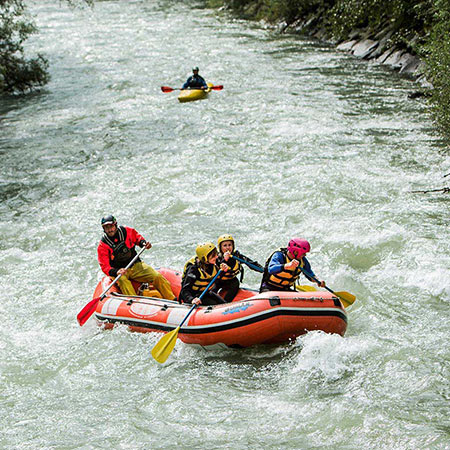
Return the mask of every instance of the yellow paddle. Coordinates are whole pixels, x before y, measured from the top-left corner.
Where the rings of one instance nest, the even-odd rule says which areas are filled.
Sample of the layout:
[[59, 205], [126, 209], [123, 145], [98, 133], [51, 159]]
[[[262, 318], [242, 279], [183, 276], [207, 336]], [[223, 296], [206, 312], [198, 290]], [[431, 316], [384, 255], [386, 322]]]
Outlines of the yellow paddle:
[[[335, 292], [326, 286], [324, 286], [325, 289], [334, 294], [341, 299], [342, 302], [345, 308], [351, 305], [355, 302], [356, 298], [357, 297], [348, 292], [344, 291]], [[307, 278], [314, 280], [315, 282], [320, 283], [318, 279], [307, 271], [300, 267], [299, 267], [302, 272], [307, 276]]]
[[344, 291], [332, 291], [325, 286], [325, 290], [326, 289], [338, 296], [343, 304], [344, 307], [346, 308], [354, 303], [356, 299], [356, 296], [348, 292]]
[[[161, 364], [165, 362], [171, 353], [176, 343], [177, 337], [180, 329], [189, 316], [196, 307], [198, 305], [194, 304], [191, 308], [178, 327], [164, 335], [158, 342], [154, 347], [151, 352], [154, 359]], [[199, 298], [200, 299], [204, 296], [214, 282], [223, 270], [219, 270], [218, 272], [211, 281], [206, 288], [202, 293]]]
[[298, 291], [302, 291], [306, 292], [311, 291], [317, 291], [317, 289], [312, 286], [306, 285], [297, 285], [296, 283], [295, 288]]
[[[340, 298], [345, 308], [346, 307], [347, 307], [354, 303], [356, 299], [356, 297], [352, 294], [348, 292], [344, 291], [334, 292], [329, 289], [328, 290], [333, 293]], [[313, 291], [318, 291], [315, 287], [307, 285], [295, 285], [296, 290], [299, 291], [306, 291], [304, 292]]]

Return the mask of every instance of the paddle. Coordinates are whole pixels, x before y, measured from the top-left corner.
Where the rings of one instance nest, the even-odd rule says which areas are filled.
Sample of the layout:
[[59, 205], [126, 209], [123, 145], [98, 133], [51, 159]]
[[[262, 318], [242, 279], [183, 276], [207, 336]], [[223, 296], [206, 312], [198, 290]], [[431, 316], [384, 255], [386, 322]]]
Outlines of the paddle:
[[297, 291], [308, 292], [317, 291], [317, 290], [314, 286], [304, 285], [300, 285], [296, 284], [295, 287], [295, 288]]
[[246, 261], [245, 260], [234, 255], [231, 255], [231, 257], [247, 265], [251, 268], [258, 272], [263, 273], [264, 271], [264, 269]]
[[[161, 86], [161, 88], [162, 92], [166, 93], [171, 92], [175, 90], [186, 90], [182, 88], [173, 88], [166, 86]], [[222, 85], [218, 85], [214, 86], [209, 86], [206, 88], [201, 87], [197, 88], [191, 88], [194, 89], [199, 89], [204, 90], [208, 89], [215, 90], [222, 90], [224, 86]]]
[[[341, 291], [337, 292], [333, 291], [326, 286], [324, 286], [325, 289], [334, 294], [338, 296], [342, 301], [344, 307], [347, 307], [354, 303], [356, 297], [352, 294], [345, 291]], [[262, 269], [238, 257], [233, 255], [232, 257], [254, 269], [259, 272], [263, 272]], [[304, 285], [295, 285], [295, 288], [300, 291], [316, 291], [315, 287]], [[308, 272], [301, 268], [300, 268], [305, 275], [319, 284], [319, 280], [313, 276]]]
[[[336, 292], [332, 290], [325, 285], [324, 288], [335, 295], [340, 298], [345, 308], [351, 305], [355, 302], [356, 298], [353, 294], [349, 293], [350, 292], [342, 291]], [[321, 282], [314, 276], [305, 270], [303, 268], [299, 267], [302, 272], [309, 278], [313, 280], [317, 283]]]
[[[90, 317], [95, 311], [97, 307], [99, 301], [103, 299], [106, 295], [109, 290], [120, 278], [123, 274], [119, 274], [107, 288], [103, 292], [100, 296], [95, 298], [85, 305], [85, 307], [81, 310], [77, 316], [77, 319], [80, 326], [83, 326]], [[140, 251], [130, 262], [125, 268], [125, 270], [131, 267], [143, 252], [147, 248], [143, 247]]]
[[[161, 364], [165, 362], [172, 351], [175, 345], [179, 331], [182, 326], [197, 305], [195, 303], [191, 308], [178, 327], [164, 335], [154, 347], [151, 352], [154, 359]], [[205, 295], [211, 286], [223, 270], [219, 270], [218, 272], [211, 281], [206, 288], [202, 293], [199, 298], [200, 299]]]

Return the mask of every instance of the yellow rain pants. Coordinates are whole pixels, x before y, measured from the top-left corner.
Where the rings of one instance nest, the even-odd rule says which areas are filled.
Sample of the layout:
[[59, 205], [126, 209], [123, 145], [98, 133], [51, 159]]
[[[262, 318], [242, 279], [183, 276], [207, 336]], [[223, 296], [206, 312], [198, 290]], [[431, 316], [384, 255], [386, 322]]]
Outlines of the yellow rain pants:
[[161, 274], [145, 263], [141, 262], [137, 262], [132, 267], [127, 270], [126, 274], [122, 275], [117, 282], [123, 294], [128, 295], [136, 295], [135, 290], [130, 280], [135, 280], [141, 282], [151, 283], [159, 292], [164, 299], [173, 300], [175, 296], [172, 291], [170, 283]]

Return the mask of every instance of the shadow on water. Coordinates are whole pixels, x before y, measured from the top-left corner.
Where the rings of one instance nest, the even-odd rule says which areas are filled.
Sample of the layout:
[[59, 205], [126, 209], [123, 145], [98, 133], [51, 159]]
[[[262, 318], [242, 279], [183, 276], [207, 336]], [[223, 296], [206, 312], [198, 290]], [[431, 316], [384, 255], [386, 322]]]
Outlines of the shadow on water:
[[14, 94], [5, 94], [1, 96], [0, 107], [0, 125], [1, 127], [2, 121], [7, 114], [13, 111], [28, 107], [34, 104], [40, 104], [44, 97], [48, 95], [48, 91], [44, 88], [42, 88], [29, 92]]
[[296, 355], [301, 349], [301, 345], [297, 340], [289, 343], [280, 345], [261, 345], [248, 348], [233, 349], [233, 348], [220, 347], [212, 348], [197, 347], [197, 351], [202, 353], [203, 359], [206, 363], [219, 361], [224, 362], [232, 366], [249, 366], [256, 369], [264, 368], [279, 363], [284, 360], [290, 355]]

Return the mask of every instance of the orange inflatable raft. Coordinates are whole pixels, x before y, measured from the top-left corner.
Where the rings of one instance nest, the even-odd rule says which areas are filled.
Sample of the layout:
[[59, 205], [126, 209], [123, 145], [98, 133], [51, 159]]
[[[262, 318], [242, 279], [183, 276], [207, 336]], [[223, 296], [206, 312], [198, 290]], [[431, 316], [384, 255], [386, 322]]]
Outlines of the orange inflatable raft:
[[[195, 309], [178, 333], [179, 339], [187, 344], [197, 344], [204, 346], [220, 344], [236, 348], [253, 346], [259, 344], [274, 344], [285, 343], [309, 331], [321, 330], [327, 333], [336, 333], [343, 336], [347, 326], [347, 314], [339, 298], [328, 292], [323, 291], [297, 292], [283, 292], [273, 291], [259, 294], [256, 290], [242, 288], [232, 303], [213, 306], [200, 306]], [[113, 286], [104, 299], [99, 302], [95, 313], [96, 319], [107, 328], [111, 328], [116, 324], [126, 324], [132, 331], [143, 332], [168, 332], [174, 330], [187, 314], [192, 305], [182, 305], [177, 302], [154, 297], [138, 296], [126, 296], [120, 293], [117, 287]], [[158, 269], [170, 282], [174, 293], [178, 296], [181, 285], [181, 273], [170, 269]], [[94, 293], [94, 298], [99, 296], [107, 288], [111, 281], [109, 277], [104, 277], [99, 283]]]

